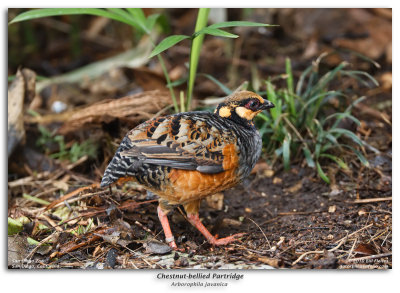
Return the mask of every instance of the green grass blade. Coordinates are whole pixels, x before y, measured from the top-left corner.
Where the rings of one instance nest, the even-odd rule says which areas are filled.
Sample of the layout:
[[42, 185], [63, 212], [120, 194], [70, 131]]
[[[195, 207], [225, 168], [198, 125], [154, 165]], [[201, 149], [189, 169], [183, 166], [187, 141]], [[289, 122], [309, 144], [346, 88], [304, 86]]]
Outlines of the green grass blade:
[[336, 137], [338, 137], [343, 135], [348, 137], [354, 141], [357, 144], [361, 146], [363, 145], [362, 141], [357, 135], [350, 131], [346, 129], [342, 128], [332, 128], [334, 129], [330, 129], [328, 132], [332, 134], [337, 134], [338, 136]]
[[278, 117], [281, 116], [282, 112], [282, 104], [281, 100], [278, 100], [277, 95], [271, 82], [267, 81], [266, 82], [267, 96], [268, 100], [272, 102], [275, 106], [275, 107], [270, 109], [270, 111], [271, 115], [274, 120], [277, 120]]
[[340, 64], [335, 68], [329, 72], [326, 73], [313, 87], [310, 93], [310, 96], [315, 96], [313, 95], [317, 94], [326, 87], [329, 82], [333, 80], [333, 79], [337, 74], [340, 71], [346, 66], [349, 64], [347, 62], [343, 62]]
[[338, 157], [333, 155], [327, 154], [321, 154], [320, 157], [324, 157], [328, 158], [333, 161], [337, 163], [338, 164], [340, 168], [347, 170], [349, 169], [348, 165], [342, 160]]
[[333, 125], [332, 124], [332, 128], [336, 128], [340, 121], [346, 118], [350, 119], [358, 125], [362, 124], [361, 123], [358, 119], [349, 113], [343, 112], [345, 113], [335, 113], [330, 115], [324, 119], [321, 123], [323, 125], [325, 125], [326, 122], [331, 119], [336, 118], [336, 119]]
[[149, 57], [150, 58], [151, 58], [157, 55], [175, 45], [185, 39], [189, 39], [190, 37], [186, 35], [173, 35], [164, 39], [154, 48]]
[[310, 151], [308, 147], [306, 146], [305, 145], [302, 149], [305, 157], [306, 159], [307, 165], [312, 168], [315, 168], [315, 163], [313, 159]]
[[33, 196], [27, 195], [29, 194], [24, 193], [23, 195], [23, 199], [24, 198], [31, 201], [35, 202], [42, 205], [46, 205], [46, 206], [50, 204], [51, 203], [47, 201]]
[[364, 85], [368, 87], [371, 87], [368, 83], [358, 76], [364, 76], [368, 79], [373, 82], [374, 86], [377, 86], [378, 88], [379, 84], [378, 81], [368, 73], [363, 71], [349, 70], [341, 70], [341, 72], [343, 75], [347, 75], [354, 78], [360, 82]]
[[[193, 38], [191, 47], [189, 65], [189, 75], [187, 95], [187, 110], [191, 110], [192, 95], [196, 76], [197, 68], [201, 50], [202, 45], [204, 38], [204, 34], [198, 36]], [[210, 12], [210, 8], [199, 8], [195, 29], [195, 33], [201, 31], [207, 24], [209, 12]]]
[[327, 183], [328, 183], [329, 185], [330, 181], [327, 175], [325, 174], [320, 165], [319, 162], [316, 162], [317, 170], [318, 173], [321, 178], [322, 179]]
[[256, 116], [259, 118], [260, 118], [266, 122], [268, 123], [264, 124], [264, 126], [268, 127], [268, 124], [271, 122], [269, 117], [262, 113], [261, 113]]
[[30, 20], [40, 18], [53, 16], [68, 15], [82, 15], [86, 14], [105, 17], [125, 23], [140, 29], [140, 27], [137, 23], [132, 21], [125, 18], [120, 15], [107, 11], [103, 9], [95, 8], [45, 8], [43, 9], [37, 9], [28, 11], [20, 14], [10, 21], [9, 25], [10, 24], [18, 22]]
[[208, 74], [198, 74], [207, 78], [216, 84], [226, 95], [230, 95], [232, 92], [231, 90], [219, 81], [212, 76]]
[[366, 167], [370, 167], [370, 163], [369, 162], [364, 156], [361, 152], [354, 148], [346, 144], [340, 144], [340, 146], [347, 148], [354, 152], [362, 164], [366, 166]]
[[312, 66], [309, 66], [301, 75], [297, 83], [296, 88], [296, 94], [297, 96], [301, 96], [303, 94], [301, 94], [304, 82], [306, 78], [311, 72], [313, 68]]
[[285, 63], [287, 77], [286, 82], [287, 80], [287, 86], [289, 93], [289, 94], [293, 95], [294, 94], [293, 77], [291, 63], [290, 58], [286, 58]]
[[283, 151], [282, 153], [284, 166], [285, 170], [289, 170], [290, 168], [290, 151], [291, 137], [289, 133], [288, 133], [285, 138], [283, 142]]

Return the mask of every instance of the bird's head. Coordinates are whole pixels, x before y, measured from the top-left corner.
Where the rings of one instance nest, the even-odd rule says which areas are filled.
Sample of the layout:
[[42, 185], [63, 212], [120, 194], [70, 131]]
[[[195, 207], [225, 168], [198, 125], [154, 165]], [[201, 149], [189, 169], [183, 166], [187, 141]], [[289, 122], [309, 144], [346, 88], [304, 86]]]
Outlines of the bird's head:
[[254, 125], [253, 120], [255, 116], [264, 110], [274, 107], [273, 103], [263, 98], [257, 94], [253, 92], [249, 91], [241, 91], [239, 92], [235, 92], [229, 96], [221, 103], [217, 107], [214, 112], [217, 115], [221, 117], [233, 120], [241, 124], [248, 125]]

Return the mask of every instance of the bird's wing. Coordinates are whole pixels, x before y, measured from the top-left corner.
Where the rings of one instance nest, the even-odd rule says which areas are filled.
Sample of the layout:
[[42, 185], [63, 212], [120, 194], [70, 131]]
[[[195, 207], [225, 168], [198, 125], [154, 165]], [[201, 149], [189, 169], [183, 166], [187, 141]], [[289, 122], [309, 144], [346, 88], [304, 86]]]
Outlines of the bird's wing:
[[204, 120], [195, 120], [191, 117], [181, 116], [177, 115], [166, 119], [161, 118], [152, 120], [131, 131], [127, 136], [130, 141], [130, 148], [123, 150], [120, 154], [122, 158], [128, 158], [140, 163], [138, 165], [149, 164], [187, 170], [196, 170], [203, 173], [213, 174], [222, 172], [231, 167], [226, 164], [226, 160], [232, 161], [232, 157], [237, 155], [232, 147], [226, 148], [232, 140], [232, 135], [221, 132]]

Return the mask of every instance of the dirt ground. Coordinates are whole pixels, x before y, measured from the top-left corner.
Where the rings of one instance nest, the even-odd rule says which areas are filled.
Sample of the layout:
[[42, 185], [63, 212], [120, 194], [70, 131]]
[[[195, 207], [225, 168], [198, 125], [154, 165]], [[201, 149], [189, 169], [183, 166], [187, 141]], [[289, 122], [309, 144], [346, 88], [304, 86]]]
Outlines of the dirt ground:
[[[9, 159], [8, 194], [8, 216], [14, 218], [27, 217], [20, 233], [8, 237], [8, 267], [12, 268], [159, 269], [173, 268], [212, 269], [269, 269], [273, 268], [344, 269], [387, 269], [392, 267], [392, 155], [391, 30], [391, 11], [375, 9], [269, 9], [254, 10], [253, 20], [281, 24], [273, 32], [244, 30], [235, 43], [234, 57], [224, 54], [224, 43], [215, 38], [206, 38], [198, 72], [206, 72], [232, 87], [254, 77], [251, 68], [255, 65], [261, 76], [278, 76], [284, 73], [285, 56], [291, 56], [295, 78], [325, 50], [336, 50], [341, 53], [327, 58], [323, 66], [331, 69], [344, 59], [350, 62], [355, 69], [365, 70], [379, 81], [380, 85], [372, 89], [357, 85], [345, 78], [341, 80], [359, 96], [366, 95], [368, 99], [352, 112], [362, 123], [355, 131], [368, 145], [364, 151], [371, 168], [365, 168], [358, 160], [348, 159], [350, 170], [344, 171], [329, 165], [328, 175], [333, 180], [328, 186], [303, 162], [293, 162], [289, 171], [284, 171], [281, 162], [272, 163], [264, 154], [249, 178], [234, 188], [203, 201], [200, 216], [205, 226], [220, 237], [242, 232], [247, 233], [238, 241], [223, 247], [214, 247], [207, 243], [202, 235], [186, 221], [183, 210], [178, 208], [170, 217], [171, 227], [181, 251], [172, 251], [164, 242], [164, 236], [157, 215], [157, 200], [140, 187], [131, 183], [108, 190], [99, 189], [98, 184], [115, 148], [128, 130], [144, 120], [168, 112], [170, 99], [159, 91], [165, 90], [165, 83], [157, 65], [114, 69], [92, 81], [48, 86], [41, 92], [40, 105], [31, 97], [25, 103], [40, 114], [40, 118], [24, 113], [25, 144], [20, 144]], [[35, 142], [41, 134], [37, 125], [44, 125], [53, 131], [64, 135], [66, 146], [90, 138], [100, 144], [96, 158], [82, 157], [74, 163], [53, 158], [40, 151]], [[56, 39], [57, 46], [44, 53], [51, 62], [45, 64], [36, 54], [24, 63], [37, 73], [46, 75], [50, 67], [61, 74], [69, 60], [63, 39]], [[186, 43], [181, 44], [166, 53], [167, 66], [178, 78], [184, 75], [188, 54]], [[206, 97], [223, 95], [220, 88], [205, 78], [199, 76], [195, 90], [196, 104]], [[170, 24], [174, 34], [185, 33], [184, 28], [191, 26], [193, 10], [175, 9], [172, 13], [174, 21]], [[96, 60], [123, 50], [122, 44], [96, 51], [97, 44], [86, 51], [76, 68]], [[56, 98], [69, 106], [64, 114], [52, 114], [50, 105]], [[143, 93], [139, 101], [125, 97], [136, 93], [133, 88]], [[58, 145], [54, 142], [45, 145], [49, 153], [54, 152]], [[233, 19], [240, 11], [231, 8], [228, 16]], [[9, 62], [9, 72], [15, 73], [17, 66]], [[102, 107], [85, 108], [103, 100]], [[28, 237], [41, 242], [42, 246], [29, 242]], [[37, 21], [36, 28], [50, 25]], [[348, 51], [366, 55], [364, 59]], [[371, 60], [378, 62], [380, 66], [374, 66]], [[160, 97], [157, 101], [152, 100], [153, 95]], [[111, 104], [108, 98], [118, 98]], [[355, 125], [344, 125], [351, 130]], [[341, 158], [350, 158], [345, 152]], [[9, 45], [17, 43], [11, 38]]]

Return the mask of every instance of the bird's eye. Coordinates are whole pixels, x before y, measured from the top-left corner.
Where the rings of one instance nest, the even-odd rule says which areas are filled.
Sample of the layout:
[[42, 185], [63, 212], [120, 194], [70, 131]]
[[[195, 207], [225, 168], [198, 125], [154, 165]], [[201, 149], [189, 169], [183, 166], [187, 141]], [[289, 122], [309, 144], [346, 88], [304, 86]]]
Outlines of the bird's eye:
[[247, 108], [254, 111], [257, 110], [257, 109], [259, 105], [259, 103], [258, 99], [253, 99], [249, 101], [245, 106]]

